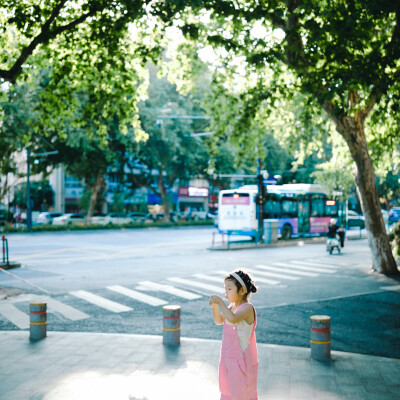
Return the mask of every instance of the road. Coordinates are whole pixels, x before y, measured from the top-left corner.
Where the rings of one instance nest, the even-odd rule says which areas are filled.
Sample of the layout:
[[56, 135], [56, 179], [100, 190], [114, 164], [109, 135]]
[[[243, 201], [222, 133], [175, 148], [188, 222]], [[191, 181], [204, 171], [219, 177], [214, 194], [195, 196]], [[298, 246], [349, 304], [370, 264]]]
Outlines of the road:
[[332, 349], [400, 358], [400, 346], [398, 342], [400, 331], [400, 286], [397, 280], [370, 272], [370, 253], [366, 239], [347, 241], [342, 254], [329, 256], [323, 244], [229, 251], [214, 251], [207, 249], [211, 244], [213, 228], [208, 227], [186, 228], [156, 228], [132, 230], [117, 230], [16, 234], [8, 236], [11, 259], [21, 262], [22, 268], [10, 271], [18, 277], [45, 290], [50, 294], [41, 292], [4, 273], [0, 273], [0, 289], [18, 289], [19, 294], [0, 299], [0, 330], [28, 329], [29, 325], [29, 301], [43, 299], [48, 302], [48, 330], [162, 334], [162, 304], [179, 304], [182, 308], [182, 336], [219, 339], [222, 329], [213, 324], [208, 303], [209, 293], [223, 294], [223, 278], [225, 273], [234, 269], [245, 268], [252, 272], [260, 289], [251, 299], [258, 312], [257, 338], [259, 342], [309, 347], [309, 316], [317, 314], [330, 315], [332, 319]]

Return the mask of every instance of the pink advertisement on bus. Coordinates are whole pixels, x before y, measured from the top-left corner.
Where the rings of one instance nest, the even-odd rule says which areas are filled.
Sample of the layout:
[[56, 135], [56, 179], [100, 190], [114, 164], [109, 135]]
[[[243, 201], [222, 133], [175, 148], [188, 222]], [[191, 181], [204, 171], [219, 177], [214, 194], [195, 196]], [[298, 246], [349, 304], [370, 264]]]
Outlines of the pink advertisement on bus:
[[223, 196], [221, 202], [222, 205], [249, 205], [250, 203], [250, 197], [248, 196], [236, 196], [238, 197], [232, 196]]
[[310, 220], [310, 233], [324, 233], [328, 231], [329, 222], [331, 217], [311, 217]]

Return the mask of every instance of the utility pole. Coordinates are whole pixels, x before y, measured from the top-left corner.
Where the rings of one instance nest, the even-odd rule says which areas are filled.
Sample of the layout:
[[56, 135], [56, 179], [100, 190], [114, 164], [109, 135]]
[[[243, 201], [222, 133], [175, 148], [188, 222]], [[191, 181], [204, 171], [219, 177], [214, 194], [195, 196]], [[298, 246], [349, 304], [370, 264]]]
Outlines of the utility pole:
[[259, 157], [257, 160], [257, 180], [258, 194], [257, 199], [258, 197], [257, 212], [258, 225], [257, 238], [257, 242], [261, 243], [263, 240], [263, 214], [264, 194], [265, 190], [264, 189], [263, 175], [261, 173], [261, 160]]
[[26, 214], [27, 221], [27, 225], [28, 231], [31, 231], [32, 227], [32, 222], [31, 215], [32, 217], [31, 210], [30, 187], [30, 158], [31, 156], [30, 151], [30, 147], [27, 147], [27, 216]]

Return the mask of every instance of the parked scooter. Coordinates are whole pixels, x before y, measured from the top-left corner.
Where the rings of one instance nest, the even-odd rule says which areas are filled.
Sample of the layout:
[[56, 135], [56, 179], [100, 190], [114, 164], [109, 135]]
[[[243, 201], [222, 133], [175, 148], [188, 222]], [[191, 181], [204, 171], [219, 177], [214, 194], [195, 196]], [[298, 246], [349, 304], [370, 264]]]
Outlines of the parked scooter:
[[336, 249], [339, 255], [341, 251], [340, 249], [340, 245], [339, 238], [337, 237], [334, 238], [328, 238], [327, 241], [327, 250], [332, 256], [333, 251]]

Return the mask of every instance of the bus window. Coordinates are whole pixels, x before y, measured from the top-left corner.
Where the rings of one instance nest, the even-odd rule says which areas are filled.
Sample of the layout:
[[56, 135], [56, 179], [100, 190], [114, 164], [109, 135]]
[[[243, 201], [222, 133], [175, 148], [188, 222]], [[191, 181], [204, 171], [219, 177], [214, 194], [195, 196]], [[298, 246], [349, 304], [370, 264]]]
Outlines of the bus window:
[[276, 199], [267, 199], [263, 209], [263, 217], [267, 219], [273, 218], [274, 219], [279, 218], [281, 217], [281, 213], [280, 200]]
[[311, 216], [316, 217], [321, 217], [325, 216], [325, 200], [322, 198], [312, 198], [311, 209]]
[[338, 208], [339, 202], [334, 200], [326, 200], [326, 215], [329, 216], [337, 216], [338, 214]]
[[282, 202], [282, 212], [281, 217], [284, 218], [297, 218], [298, 214], [297, 201], [297, 199], [283, 199]]

